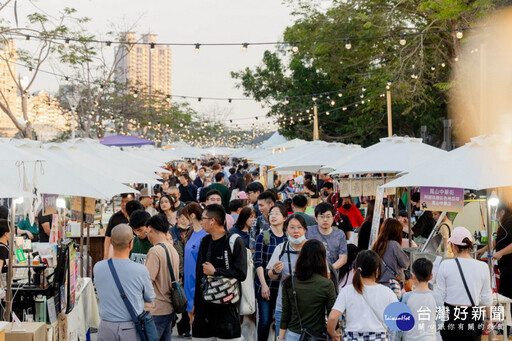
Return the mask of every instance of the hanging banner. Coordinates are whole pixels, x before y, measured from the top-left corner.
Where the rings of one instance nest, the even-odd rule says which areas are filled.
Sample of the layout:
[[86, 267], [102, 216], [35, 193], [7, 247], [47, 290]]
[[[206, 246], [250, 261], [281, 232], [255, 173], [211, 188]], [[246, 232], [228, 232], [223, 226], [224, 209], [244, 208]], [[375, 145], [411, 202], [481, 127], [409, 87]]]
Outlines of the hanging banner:
[[351, 185], [350, 195], [353, 197], [357, 197], [362, 196], [362, 180], [358, 179], [352, 179], [350, 183]]
[[58, 195], [52, 194], [44, 194], [42, 195], [43, 203], [43, 216], [45, 216], [51, 214], [56, 214], [57, 212], [57, 207], [56, 202]]
[[464, 190], [461, 188], [437, 187], [420, 187], [420, 209], [428, 211], [455, 212], [462, 212], [464, 205]]
[[365, 196], [374, 196], [375, 194], [374, 188], [375, 189], [374, 183], [374, 179], [370, 178], [363, 178], [363, 189], [362, 189], [364, 197]]
[[347, 178], [346, 180], [340, 180], [339, 183], [339, 195], [341, 198], [344, 197], [348, 197], [350, 194], [350, 182]]
[[378, 188], [377, 186], [375, 201], [373, 216], [371, 231], [369, 244], [369, 248], [372, 248], [371, 247], [376, 240], [378, 236], [380, 225], [380, 220], [383, 202], [384, 194], [384, 188], [379, 186]]

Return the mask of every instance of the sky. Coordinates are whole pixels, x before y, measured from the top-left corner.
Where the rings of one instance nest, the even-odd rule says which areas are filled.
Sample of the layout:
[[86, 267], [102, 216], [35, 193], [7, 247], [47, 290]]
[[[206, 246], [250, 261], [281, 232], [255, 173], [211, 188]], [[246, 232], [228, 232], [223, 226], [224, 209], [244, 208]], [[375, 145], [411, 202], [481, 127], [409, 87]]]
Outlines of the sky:
[[[206, 43], [280, 41], [285, 28], [293, 23], [291, 9], [277, 0], [188, 0], [184, 1], [168, 0], [151, 0], [145, 1], [123, 0], [30, 0], [17, 3], [19, 16], [38, 11], [43, 11], [50, 15], [57, 16], [60, 10], [66, 7], [73, 7], [78, 11], [77, 15], [89, 17], [91, 21], [87, 28], [100, 39], [108, 40], [105, 34], [114, 27], [120, 29], [136, 24], [135, 31], [139, 34], [151, 32], [158, 35], [157, 42]], [[236, 80], [231, 78], [230, 73], [260, 64], [265, 49], [275, 50], [274, 46], [249, 46], [247, 52], [243, 54], [241, 46], [217, 47], [203, 46], [198, 55], [191, 46], [180, 46], [172, 47], [172, 95], [203, 97], [239, 98], [244, 97], [242, 91], [235, 88]], [[270, 120], [262, 117], [267, 112], [255, 101], [234, 101], [229, 105], [227, 101], [187, 100], [198, 113], [213, 113], [224, 118], [227, 124], [231, 118], [233, 127], [237, 122], [241, 127], [249, 128], [252, 123], [262, 124]], [[32, 89], [55, 91], [58, 87], [58, 80], [53, 76], [44, 75], [37, 80]], [[2, 16], [12, 20], [13, 11], [10, 7]], [[44, 65], [44, 69], [51, 69], [52, 65]], [[114, 55], [114, 48], [106, 52]], [[260, 117], [256, 122], [255, 115]]]

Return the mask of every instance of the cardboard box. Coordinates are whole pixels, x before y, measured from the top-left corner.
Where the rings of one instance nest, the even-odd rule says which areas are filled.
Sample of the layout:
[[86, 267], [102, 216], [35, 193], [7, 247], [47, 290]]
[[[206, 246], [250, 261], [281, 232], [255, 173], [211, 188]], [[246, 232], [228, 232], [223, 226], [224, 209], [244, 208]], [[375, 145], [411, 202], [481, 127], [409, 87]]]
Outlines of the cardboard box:
[[[41, 322], [22, 322], [19, 327], [14, 323], [10, 323], [5, 329], [5, 341], [47, 341], [47, 331], [46, 324]], [[21, 331], [15, 331], [19, 329]]]

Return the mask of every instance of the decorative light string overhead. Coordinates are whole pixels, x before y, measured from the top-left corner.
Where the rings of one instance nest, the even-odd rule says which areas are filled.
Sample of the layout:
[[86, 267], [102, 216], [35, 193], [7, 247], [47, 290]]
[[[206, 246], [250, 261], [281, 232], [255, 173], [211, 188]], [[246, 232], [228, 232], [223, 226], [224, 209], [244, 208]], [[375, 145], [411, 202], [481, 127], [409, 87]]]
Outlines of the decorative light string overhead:
[[468, 27], [461, 27], [452, 29], [403, 33], [405, 32], [383, 35], [359, 37], [342, 37], [330, 39], [306, 40], [288, 42], [284, 41], [240, 42], [224, 42], [202, 43], [197, 42], [193, 43], [165, 42], [122, 41], [106, 40], [87, 38], [75, 38], [56, 35], [49, 35], [41, 36], [23, 33], [23, 29], [18, 32], [10, 32], [11, 36], [18, 36], [23, 39], [28, 43], [31, 39], [49, 40], [62, 41], [67, 48], [70, 43], [78, 43], [82, 44], [93, 43], [101, 44], [108, 48], [113, 44], [118, 45], [126, 45], [149, 46], [152, 50], [157, 46], [166, 46], [170, 47], [183, 46], [193, 46], [196, 53], [200, 52], [201, 47], [210, 46], [223, 46], [227, 47], [232, 46], [240, 46], [243, 52], [247, 52], [250, 45], [255, 46], [290, 46], [294, 53], [299, 52], [301, 44], [330, 43], [344, 43], [345, 48], [349, 50], [352, 48], [354, 42], [366, 40], [379, 39], [397, 38], [400, 45], [405, 45], [408, 37], [447, 33], [454, 33], [457, 39], [463, 39], [464, 32], [473, 28]]

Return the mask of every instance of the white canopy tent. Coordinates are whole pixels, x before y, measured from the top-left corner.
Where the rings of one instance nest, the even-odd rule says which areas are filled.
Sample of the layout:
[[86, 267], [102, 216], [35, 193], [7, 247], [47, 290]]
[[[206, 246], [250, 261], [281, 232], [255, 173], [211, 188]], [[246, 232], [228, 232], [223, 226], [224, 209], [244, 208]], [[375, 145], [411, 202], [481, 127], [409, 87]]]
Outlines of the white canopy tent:
[[260, 148], [267, 149], [265, 148], [270, 148], [277, 145], [287, 142], [287, 139], [278, 132], [276, 131], [270, 138], [263, 142], [260, 146]]
[[512, 174], [510, 170], [512, 165], [512, 145], [495, 136], [481, 136], [472, 139], [469, 143], [450, 152], [442, 155], [438, 158], [413, 169], [406, 174], [395, 180], [383, 186], [386, 187], [430, 186], [435, 187], [451, 187], [477, 190], [500, 187], [512, 186]]
[[[427, 160], [431, 160], [435, 162], [442, 156], [446, 154], [447, 152], [438, 148], [422, 143], [420, 138], [401, 137], [393, 136], [394, 137], [381, 138], [380, 142], [365, 149], [359, 154], [347, 160], [341, 164], [330, 175], [341, 174], [389, 173], [395, 173], [406, 172], [423, 163]], [[331, 167], [330, 164], [325, 167]]]
[[334, 159], [347, 159], [362, 152], [364, 150], [358, 145], [348, 145], [337, 143], [316, 143], [319, 141], [315, 141], [290, 150], [290, 154], [293, 158], [288, 161], [281, 161], [273, 171], [303, 171], [315, 173], [318, 173], [320, 169], [330, 161]]

